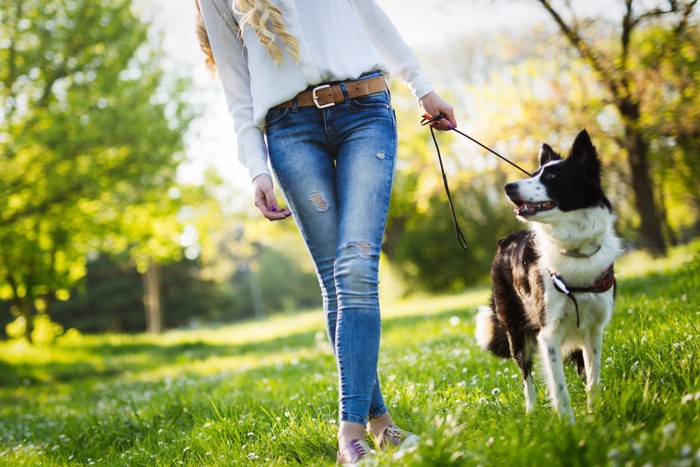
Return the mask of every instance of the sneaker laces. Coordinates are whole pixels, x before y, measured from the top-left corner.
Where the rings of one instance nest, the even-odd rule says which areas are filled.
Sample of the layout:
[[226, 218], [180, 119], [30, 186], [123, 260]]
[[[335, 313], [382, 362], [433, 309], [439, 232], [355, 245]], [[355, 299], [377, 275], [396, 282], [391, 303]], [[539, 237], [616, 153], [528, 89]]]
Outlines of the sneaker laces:
[[359, 439], [351, 441], [342, 451], [338, 453], [337, 462], [343, 465], [352, 465], [366, 457], [373, 454], [373, 452], [367, 443]]
[[407, 439], [418, 438], [415, 434], [405, 430], [399, 428], [395, 425], [388, 425], [382, 432], [380, 436], [380, 446], [384, 448], [386, 444], [389, 443], [399, 448]]
[[358, 454], [362, 457], [366, 456], [369, 450], [369, 446], [359, 440], [354, 443], [355, 444], [355, 448]]

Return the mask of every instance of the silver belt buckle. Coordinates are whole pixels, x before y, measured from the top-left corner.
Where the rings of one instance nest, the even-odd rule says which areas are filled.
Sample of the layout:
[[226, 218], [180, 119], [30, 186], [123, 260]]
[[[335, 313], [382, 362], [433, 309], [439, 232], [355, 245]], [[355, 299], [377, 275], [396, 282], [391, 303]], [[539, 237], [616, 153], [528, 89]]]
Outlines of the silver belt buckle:
[[327, 104], [320, 104], [318, 99], [317, 92], [318, 91], [326, 88], [330, 88], [332, 86], [328, 84], [324, 84], [313, 88], [312, 93], [312, 99], [314, 103], [314, 104], [318, 109], [322, 109], [334, 106], [335, 102], [332, 101]]

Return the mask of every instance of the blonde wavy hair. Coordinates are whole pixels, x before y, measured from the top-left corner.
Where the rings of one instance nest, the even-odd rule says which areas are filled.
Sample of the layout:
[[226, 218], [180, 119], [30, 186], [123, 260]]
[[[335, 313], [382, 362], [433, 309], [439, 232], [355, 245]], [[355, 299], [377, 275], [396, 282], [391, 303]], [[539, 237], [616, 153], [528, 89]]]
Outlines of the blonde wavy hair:
[[[280, 39], [285, 48], [296, 61], [300, 60], [298, 41], [288, 30], [281, 12], [277, 6], [270, 0], [232, 0], [232, 10], [242, 16], [239, 25], [239, 35], [243, 33], [244, 29], [249, 27], [253, 30], [275, 64], [281, 63], [283, 57], [279, 43]], [[197, 7], [196, 32], [200, 47], [205, 56], [205, 64], [213, 71], [217, 70], [209, 40], [199, 5], [199, 0], [195, 0]]]

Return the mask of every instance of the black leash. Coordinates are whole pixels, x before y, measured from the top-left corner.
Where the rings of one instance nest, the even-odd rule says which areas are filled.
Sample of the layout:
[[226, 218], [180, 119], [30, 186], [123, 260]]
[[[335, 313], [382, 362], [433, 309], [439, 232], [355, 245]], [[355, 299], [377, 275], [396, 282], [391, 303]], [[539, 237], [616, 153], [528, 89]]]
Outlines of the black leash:
[[[444, 187], [446, 192], [457, 237], [458, 241], [463, 249], [467, 249], [467, 241], [458, 223], [444, 167], [438, 142], [433, 127], [429, 124], [446, 117], [441, 113], [434, 117], [428, 114], [424, 114], [420, 124], [423, 126], [429, 125], [432, 139], [434, 143], [438, 158], [442, 175]], [[511, 165], [531, 177], [531, 174], [516, 164], [480, 142], [455, 128], [449, 129], [467, 138]]]

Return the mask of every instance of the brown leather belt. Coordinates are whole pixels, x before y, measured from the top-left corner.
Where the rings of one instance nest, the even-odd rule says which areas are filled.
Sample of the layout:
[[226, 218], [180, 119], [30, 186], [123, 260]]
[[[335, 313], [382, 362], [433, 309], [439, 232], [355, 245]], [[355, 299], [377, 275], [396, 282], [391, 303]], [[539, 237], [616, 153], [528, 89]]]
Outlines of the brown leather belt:
[[[314, 106], [320, 109], [326, 108], [346, 101], [341, 87], [341, 83], [333, 84], [322, 84], [310, 89], [301, 92], [295, 98], [299, 107], [305, 107]], [[348, 96], [352, 99], [361, 97], [380, 92], [387, 91], [387, 86], [384, 76], [378, 76], [367, 79], [352, 80], [343, 82], [347, 90]], [[293, 106], [294, 98], [273, 107], [273, 109], [287, 108]]]

